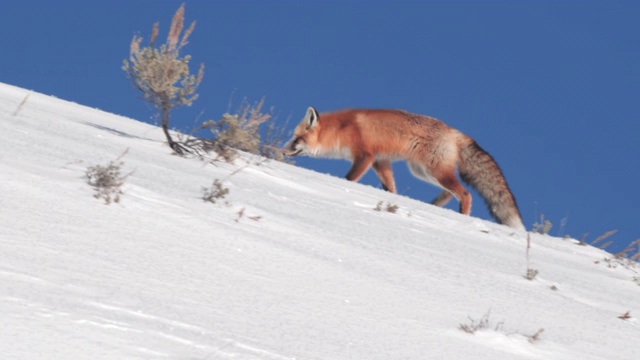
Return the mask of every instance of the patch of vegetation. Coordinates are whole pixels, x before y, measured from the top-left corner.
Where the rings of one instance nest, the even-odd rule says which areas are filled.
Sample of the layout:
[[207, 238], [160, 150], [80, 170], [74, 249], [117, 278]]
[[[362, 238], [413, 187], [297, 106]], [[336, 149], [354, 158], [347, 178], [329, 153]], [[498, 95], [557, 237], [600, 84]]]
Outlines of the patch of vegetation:
[[245, 209], [243, 206], [237, 213], [237, 217], [235, 220], [236, 222], [240, 222], [241, 219], [245, 217], [249, 219], [254, 221], [258, 221], [263, 218], [261, 217], [263, 216], [246, 216], [245, 213]]
[[[221, 119], [206, 121], [196, 128], [189, 134], [176, 133], [176, 140], [169, 131], [172, 112], [176, 107], [191, 106], [198, 97], [196, 91], [203, 80], [205, 66], [201, 64], [197, 73], [192, 75], [189, 65], [192, 56], [181, 54], [195, 28], [195, 20], [188, 28], [184, 29], [185, 7], [183, 3], [173, 16], [166, 42], [156, 47], [159, 33], [159, 22], [154, 23], [148, 46], [142, 46], [143, 38], [135, 35], [131, 41], [129, 58], [124, 60], [122, 68], [134, 87], [141, 91], [144, 100], [155, 108], [169, 146], [175, 153], [183, 156], [192, 155], [214, 161], [223, 160], [227, 162], [233, 162], [239, 150], [281, 161], [285, 161], [284, 153], [278, 148], [285, 142], [285, 126], [276, 126], [272, 112], [263, 112], [264, 98], [254, 105], [244, 99], [237, 112], [224, 114]], [[213, 139], [200, 136], [200, 131], [209, 129], [213, 134]], [[261, 138], [260, 126], [264, 124], [266, 128]], [[212, 152], [218, 154], [213, 159], [207, 155]]]
[[547, 219], [544, 218], [544, 214], [540, 214], [540, 222], [535, 222], [533, 225], [532, 231], [541, 234], [548, 234], [552, 227], [552, 223]]
[[[492, 325], [489, 318], [490, 316], [490, 309], [483, 317], [478, 320], [469, 317], [469, 323], [464, 323], [459, 325], [458, 329], [465, 332], [469, 334], [474, 334], [479, 331], [488, 330], [492, 330], [496, 332], [504, 333], [506, 335], [510, 335], [510, 333], [505, 333], [503, 328], [504, 326], [504, 321], [499, 322], [494, 325]], [[545, 328], [541, 328], [534, 333], [530, 335], [520, 334], [525, 336], [530, 343], [534, 343], [540, 340], [540, 336], [544, 329]]]
[[190, 106], [198, 97], [196, 90], [200, 84], [204, 75], [204, 64], [201, 64], [197, 75], [191, 74], [189, 67], [191, 56], [187, 55], [182, 56], [180, 52], [188, 42], [189, 37], [195, 28], [195, 20], [183, 33], [184, 13], [184, 3], [176, 12], [173, 17], [166, 42], [159, 47], [155, 47], [159, 32], [159, 25], [158, 21], [153, 25], [149, 46], [141, 46], [143, 38], [139, 36], [134, 36], [130, 44], [130, 54], [129, 59], [124, 59], [122, 68], [135, 87], [142, 92], [144, 100], [154, 106], [161, 121], [161, 125], [169, 145], [173, 151], [182, 155], [189, 151], [179, 142], [174, 141], [169, 131], [171, 112], [174, 108], [182, 106]]
[[630, 311], [628, 311], [623, 314], [619, 316], [618, 317], [618, 318], [623, 320], [627, 320], [631, 318]]
[[466, 333], [473, 334], [478, 331], [488, 329], [491, 327], [493, 327], [495, 331], [499, 331], [503, 327], [504, 322], [500, 322], [493, 326], [491, 325], [489, 320], [490, 314], [490, 310], [478, 320], [474, 320], [473, 318], [469, 317], [469, 324], [460, 324], [458, 328]]
[[529, 268], [528, 267], [526, 275], [524, 276], [526, 279], [531, 281], [535, 279], [538, 273], [538, 270]]
[[373, 210], [378, 211], [384, 211], [392, 213], [396, 213], [400, 206], [392, 204], [388, 202], [383, 207], [383, 201], [379, 201], [376, 206], [376, 207], [373, 208]]
[[102, 198], [105, 202], [105, 204], [109, 204], [112, 202], [118, 203], [120, 201], [120, 197], [123, 193], [121, 188], [127, 178], [131, 173], [123, 175], [121, 173], [124, 162], [120, 159], [128, 152], [128, 148], [122, 155], [115, 160], [109, 162], [106, 166], [98, 165], [92, 166], [86, 169], [85, 174], [88, 184], [92, 186], [96, 192], [93, 196], [98, 199]]
[[215, 203], [219, 200], [224, 199], [228, 195], [230, 190], [226, 187], [224, 187], [222, 183], [219, 179], [214, 179], [212, 186], [208, 188], [204, 187], [202, 189], [202, 197], [203, 201], [208, 202]]

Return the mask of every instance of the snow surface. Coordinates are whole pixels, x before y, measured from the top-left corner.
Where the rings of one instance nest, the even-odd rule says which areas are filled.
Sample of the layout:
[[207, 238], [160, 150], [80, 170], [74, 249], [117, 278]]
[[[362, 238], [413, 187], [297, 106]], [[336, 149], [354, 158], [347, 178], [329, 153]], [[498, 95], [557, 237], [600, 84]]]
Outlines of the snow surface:
[[[577, 246], [575, 241], [532, 234], [528, 261], [526, 254], [526, 233], [362, 185], [294, 166], [247, 155], [231, 164], [172, 156], [158, 127], [0, 83], [0, 358], [5, 359], [390, 359], [640, 359], [640, 292], [639, 267], [608, 261], [612, 255], [590, 246]], [[123, 171], [129, 174], [120, 203], [108, 205], [93, 197], [94, 189], [86, 183], [86, 168], [110, 163], [126, 150]], [[202, 200], [202, 188], [209, 188], [217, 178], [231, 191], [225, 199], [214, 204]], [[486, 314], [490, 326], [469, 335], [458, 326], [480, 321]], [[380, 200], [400, 206], [397, 213], [372, 210]], [[524, 278], [528, 267], [540, 271], [532, 282]], [[532, 343], [527, 338], [543, 328], [538, 340]], [[632, 317], [626, 321], [618, 317], [629, 310]]]

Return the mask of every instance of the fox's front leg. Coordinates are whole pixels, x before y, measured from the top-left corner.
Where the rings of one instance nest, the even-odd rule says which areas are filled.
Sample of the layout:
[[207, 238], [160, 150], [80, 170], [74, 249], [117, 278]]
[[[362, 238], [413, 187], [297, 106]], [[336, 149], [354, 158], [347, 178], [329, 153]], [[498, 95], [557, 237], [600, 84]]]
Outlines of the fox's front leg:
[[361, 156], [354, 157], [352, 166], [346, 176], [346, 179], [352, 181], [358, 181], [361, 177], [368, 169], [372, 164], [374, 160], [374, 156], [370, 154], [360, 155]]
[[391, 166], [391, 162], [387, 160], [375, 160], [372, 166], [374, 170], [378, 176], [381, 182], [383, 189], [392, 193], [396, 193], [396, 189]]

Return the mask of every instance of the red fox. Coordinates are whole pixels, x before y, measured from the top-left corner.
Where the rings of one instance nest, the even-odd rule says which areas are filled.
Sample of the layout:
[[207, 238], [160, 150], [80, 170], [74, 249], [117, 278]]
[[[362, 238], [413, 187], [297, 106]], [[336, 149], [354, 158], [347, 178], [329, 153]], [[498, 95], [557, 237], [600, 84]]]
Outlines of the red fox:
[[353, 162], [345, 178], [356, 182], [371, 166], [380, 179], [383, 189], [395, 193], [396, 189], [391, 166], [392, 161], [405, 159], [412, 174], [443, 189], [431, 204], [443, 207], [453, 195], [460, 203], [460, 213], [469, 215], [471, 210], [471, 195], [460, 183], [456, 176], [456, 164], [461, 179], [479, 192], [486, 202], [490, 214], [500, 223], [521, 230], [525, 230], [515, 199], [498, 165], [493, 158], [470, 137], [434, 118], [401, 110], [385, 109], [350, 109], [319, 114], [313, 107], [309, 107], [304, 118], [296, 128], [292, 139], [284, 153], [289, 156], [302, 155], [348, 159]]

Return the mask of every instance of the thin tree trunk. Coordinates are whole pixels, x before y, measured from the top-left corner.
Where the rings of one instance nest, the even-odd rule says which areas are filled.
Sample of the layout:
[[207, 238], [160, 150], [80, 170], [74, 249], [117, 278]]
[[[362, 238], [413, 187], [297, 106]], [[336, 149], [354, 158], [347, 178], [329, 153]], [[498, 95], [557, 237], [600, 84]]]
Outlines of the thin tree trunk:
[[183, 154], [183, 150], [178, 143], [173, 140], [169, 132], [168, 128], [170, 121], [170, 106], [167, 102], [163, 102], [161, 113], [162, 122], [162, 128], [167, 139], [169, 145], [172, 150], [181, 156]]

